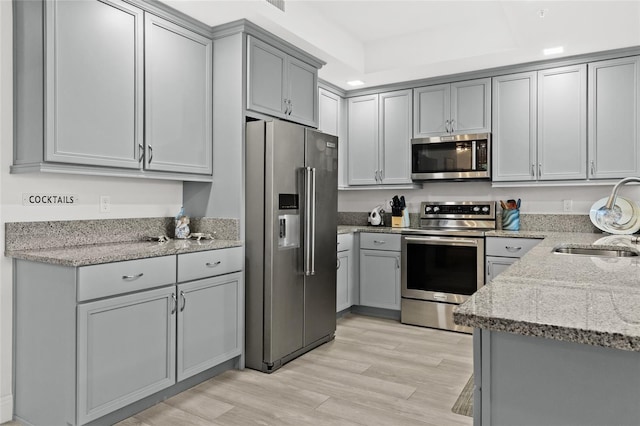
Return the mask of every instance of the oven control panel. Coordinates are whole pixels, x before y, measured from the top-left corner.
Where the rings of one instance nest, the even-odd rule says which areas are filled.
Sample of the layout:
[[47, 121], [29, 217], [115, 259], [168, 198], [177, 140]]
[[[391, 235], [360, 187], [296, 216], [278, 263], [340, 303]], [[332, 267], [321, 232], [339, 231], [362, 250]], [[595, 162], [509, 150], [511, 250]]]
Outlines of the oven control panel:
[[495, 202], [483, 201], [485, 202], [421, 202], [421, 218], [435, 218], [439, 217], [456, 218], [472, 218], [495, 219]]

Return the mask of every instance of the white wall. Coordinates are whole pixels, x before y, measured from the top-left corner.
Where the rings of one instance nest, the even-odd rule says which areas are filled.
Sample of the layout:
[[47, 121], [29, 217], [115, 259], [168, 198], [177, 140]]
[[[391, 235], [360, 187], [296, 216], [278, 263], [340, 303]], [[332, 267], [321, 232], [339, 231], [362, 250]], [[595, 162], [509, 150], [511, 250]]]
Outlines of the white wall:
[[[12, 5], [10, 1], [0, 0], [0, 209], [0, 245], [4, 253], [4, 226], [5, 222], [49, 220], [98, 219], [133, 217], [151, 217], [172, 216], [176, 214], [182, 202], [182, 186], [181, 182], [49, 174], [27, 174], [15, 175], [9, 174], [9, 167], [12, 160], [12, 123], [13, 117], [12, 94]], [[11, 420], [12, 414], [12, 267], [10, 258], [2, 257], [0, 261], [0, 422]], [[22, 205], [22, 194], [34, 192], [75, 194], [79, 196], [79, 204], [74, 207], [30, 207]], [[110, 195], [112, 206], [110, 213], [99, 213], [98, 202], [100, 195]]]
[[[492, 188], [490, 183], [484, 182], [440, 182], [436, 183], [425, 183], [422, 189], [406, 190], [379, 190], [339, 191], [338, 209], [342, 212], [365, 212], [380, 204], [387, 207], [391, 198], [395, 195], [404, 195], [411, 213], [418, 213], [420, 202], [425, 201], [472, 201], [522, 199], [521, 212], [526, 213], [563, 213], [563, 200], [572, 200], [572, 211], [568, 214], [588, 214], [590, 209], [594, 202], [609, 195], [613, 186], [609, 185], [585, 186], [566, 186], [558, 187], [540, 186], [497, 188]], [[624, 186], [620, 191], [619, 195], [638, 201], [640, 197], [640, 185]]]

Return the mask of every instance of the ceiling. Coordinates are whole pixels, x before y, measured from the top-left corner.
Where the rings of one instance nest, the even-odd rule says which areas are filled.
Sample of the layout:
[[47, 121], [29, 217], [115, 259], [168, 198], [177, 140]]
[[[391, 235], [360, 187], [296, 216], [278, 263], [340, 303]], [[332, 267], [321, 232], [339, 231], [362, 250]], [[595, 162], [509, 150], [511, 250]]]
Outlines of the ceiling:
[[[362, 79], [367, 87], [432, 77], [558, 57], [640, 45], [640, 0], [624, 1], [611, 0], [601, 1], [570, 0], [565, 1], [505, 0], [483, 1], [429, 0], [285, 0], [285, 12], [262, 0], [163, 0], [169, 5], [211, 26], [246, 18], [328, 63], [319, 72], [319, 77], [346, 90], [352, 89], [346, 81]], [[543, 49], [563, 45], [564, 53], [548, 56], [543, 55]]]

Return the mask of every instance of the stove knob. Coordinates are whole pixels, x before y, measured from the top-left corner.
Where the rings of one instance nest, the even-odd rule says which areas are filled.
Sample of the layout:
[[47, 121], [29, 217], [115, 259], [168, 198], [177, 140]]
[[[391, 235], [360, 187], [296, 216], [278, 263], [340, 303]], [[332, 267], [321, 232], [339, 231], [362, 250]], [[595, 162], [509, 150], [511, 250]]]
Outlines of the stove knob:
[[434, 213], [437, 213], [440, 209], [440, 208], [436, 206], [434, 207], [433, 208]]
[[489, 212], [489, 208], [490, 207], [486, 206], [482, 208], [482, 211], [485, 212]]
[[480, 211], [480, 207], [476, 206], [474, 208], [473, 206], [473, 210], [474, 212], [478, 212]]
[[432, 210], [431, 206], [426, 206], [425, 209], [425, 213], [427, 213], [431, 211]]

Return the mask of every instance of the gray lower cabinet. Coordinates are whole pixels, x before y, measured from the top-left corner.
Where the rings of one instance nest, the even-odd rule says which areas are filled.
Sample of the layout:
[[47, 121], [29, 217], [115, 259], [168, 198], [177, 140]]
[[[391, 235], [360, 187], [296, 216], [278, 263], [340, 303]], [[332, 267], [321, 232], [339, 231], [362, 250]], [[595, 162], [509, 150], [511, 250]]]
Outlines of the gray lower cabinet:
[[247, 108], [254, 111], [316, 127], [318, 120], [318, 106], [317, 67], [300, 60], [269, 44], [252, 36], [248, 36], [247, 85]]
[[489, 282], [505, 270], [539, 243], [541, 239], [504, 237], [487, 237], [485, 240], [485, 284]]
[[243, 301], [242, 292], [242, 273], [233, 273], [216, 277], [204, 279], [178, 285], [179, 306], [178, 310], [177, 377], [178, 381], [185, 379], [241, 354], [242, 350], [242, 305]]
[[361, 233], [360, 239], [360, 305], [370, 307], [394, 310], [400, 310], [400, 234]]
[[166, 20], [147, 13], [145, 19], [145, 132], [146, 152], [144, 157], [145, 169], [152, 170], [212, 175], [212, 86], [213, 82], [212, 67], [212, 40]]
[[140, 176], [173, 179], [212, 180], [212, 41], [188, 29], [189, 24], [176, 18], [183, 26], [171, 23], [146, 11], [147, 4], [119, 0], [53, 1], [16, 0], [14, 4], [15, 107], [16, 133], [12, 172], [50, 171], [105, 175]]
[[621, 178], [629, 176], [637, 176], [640, 172], [640, 148], [638, 142], [638, 116], [640, 108], [640, 57], [633, 57], [588, 63], [589, 96], [588, 101], [588, 121], [589, 125], [588, 140], [589, 170], [589, 179], [612, 178]]
[[175, 286], [81, 304], [78, 308], [78, 424], [83, 424], [96, 419], [174, 384], [175, 380], [176, 311], [175, 306]]
[[115, 411], [172, 387], [183, 380], [242, 355], [244, 322], [243, 261], [242, 247], [86, 266], [77, 268], [14, 259], [16, 305], [14, 311], [15, 359], [15, 416], [29, 425], [80, 425], [112, 417]]
[[342, 234], [338, 236], [337, 269], [336, 311], [340, 312], [351, 307], [352, 305], [357, 304], [358, 297], [357, 293], [358, 287], [354, 276], [355, 268], [355, 261], [353, 253], [353, 242], [354, 238], [353, 234]]
[[491, 79], [485, 78], [417, 88], [413, 90], [414, 103], [413, 114], [413, 137], [426, 137], [450, 134], [483, 133], [490, 131], [491, 123]]

